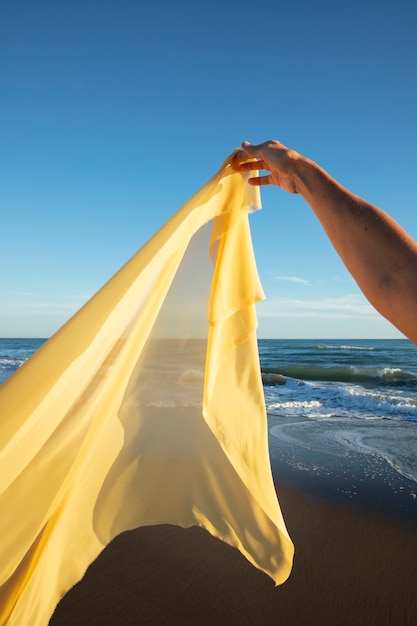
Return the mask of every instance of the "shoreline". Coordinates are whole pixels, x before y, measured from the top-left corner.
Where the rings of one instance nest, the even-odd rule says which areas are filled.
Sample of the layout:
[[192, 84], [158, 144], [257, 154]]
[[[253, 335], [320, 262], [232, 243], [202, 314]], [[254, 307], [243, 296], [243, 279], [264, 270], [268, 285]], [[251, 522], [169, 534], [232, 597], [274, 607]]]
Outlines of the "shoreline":
[[387, 462], [380, 458], [351, 453], [347, 457], [342, 458], [314, 450], [296, 449], [289, 451], [275, 445], [271, 457], [271, 464], [274, 478], [281, 484], [303, 496], [313, 498], [329, 504], [385, 518], [394, 522], [398, 521], [410, 525], [417, 531], [417, 484], [391, 468]]
[[355, 424], [346, 425], [337, 421], [324, 424], [307, 419], [283, 418], [268, 414], [268, 445], [272, 472], [277, 481], [304, 495], [316, 498], [328, 503], [384, 516], [393, 520], [401, 520], [417, 528], [417, 484], [414, 470], [409, 477], [405, 471], [411, 467], [411, 459], [403, 458], [403, 474], [392, 458], [390, 463], [383, 451], [387, 447], [382, 439], [382, 451], [376, 447], [360, 450], [343, 443], [345, 436], [344, 430], [355, 429]]
[[137, 626], [141, 624], [148, 626], [200, 625], [205, 626], [266, 626], [278, 624], [285, 626], [357, 626], [361, 624], [384, 626], [411, 626], [417, 623], [417, 606], [415, 602], [415, 556], [417, 552], [417, 535], [415, 527], [399, 517], [395, 519], [375, 510], [359, 510], [350, 503], [327, 502], [288, 485], [287, 477], [278, 476], [278, 462], [272, 458], [273, 473], [281, 508], [296, 551], [293, 570], [287, 582], [276, 588], [270, 578], [249, 564], [239, 552], [197, 527], [187, 529], [166, 525], [142, 528], [124, 533], [115, 539], [89, 568], [83, 579], [60, 602], [49, 626]]

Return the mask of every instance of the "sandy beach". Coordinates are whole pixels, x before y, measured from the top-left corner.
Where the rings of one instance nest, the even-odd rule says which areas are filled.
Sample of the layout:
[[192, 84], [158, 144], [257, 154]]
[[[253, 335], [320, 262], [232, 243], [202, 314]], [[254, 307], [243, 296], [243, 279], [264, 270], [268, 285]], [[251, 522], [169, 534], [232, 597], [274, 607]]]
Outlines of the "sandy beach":
[[297, 550], [292, 574], [284, 585], [277, 588], [267, 576], [250, 565], [241, 554], [199, 528], [183, 529], [173, 526], [144, 527], [124, 534], [115, 539], [89, 568], [83, 579], [60, 602], [50, 622], [51, 626], [215, 625], [351, 626], [374, 625], [411, 626], [417, 623], [417, 525], [406, 521], [325, 502], [305, 495], [280, 483], [276, 487], [289, 531]]

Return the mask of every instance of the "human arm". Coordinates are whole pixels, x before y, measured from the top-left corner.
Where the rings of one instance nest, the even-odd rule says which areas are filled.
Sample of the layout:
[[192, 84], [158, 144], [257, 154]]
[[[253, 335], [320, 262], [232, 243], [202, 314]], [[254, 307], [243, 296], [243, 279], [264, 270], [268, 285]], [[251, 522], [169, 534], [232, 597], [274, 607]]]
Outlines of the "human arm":
[[415, 343], [417, 343], [417, 244], [396, 221], [381, 210], [352, 193], [341, 185], [319, 166], [309, 159], [275, 141], [269, 141], [256, 146], [245, 143], [235, 157], [234, 163], [241, 170], [264, 170], [270, 173], [248, 181], [254, 185], [276, 184], [289, 192], [302, 195], [316, 215], [337, 252], [367, 298], [377, 310]]

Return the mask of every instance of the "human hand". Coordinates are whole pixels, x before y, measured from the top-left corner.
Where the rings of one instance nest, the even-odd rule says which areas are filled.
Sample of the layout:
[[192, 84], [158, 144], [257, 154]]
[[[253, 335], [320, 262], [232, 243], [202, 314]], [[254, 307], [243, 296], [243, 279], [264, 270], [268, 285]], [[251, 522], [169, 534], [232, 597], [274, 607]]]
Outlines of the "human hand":
[[249, 179], [249, 184], [256, 186], [269, 185], [276, 185], [291, 193], [298, 193], [295, 172], [295, 167], [296, 163], [301, 157], [298, 153], [286, 147], [278, 141], [274, 140], [270, 140], [261, 144], [253, 145], [246, 141], [242, 143], [242, 149], [237, 152], [233, 158], [232, 166], [241, 171], [263, 170], [271, 172], [268, 174]]

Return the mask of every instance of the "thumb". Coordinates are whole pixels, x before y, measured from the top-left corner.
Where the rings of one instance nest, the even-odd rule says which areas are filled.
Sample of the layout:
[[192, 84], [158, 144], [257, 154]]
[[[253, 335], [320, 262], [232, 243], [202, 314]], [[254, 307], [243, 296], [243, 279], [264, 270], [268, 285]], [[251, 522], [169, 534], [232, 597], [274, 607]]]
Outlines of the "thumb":
[[251, 143], [247, 141], [243, 141], [242, 144], [242, 148], [246, 154], [250, 155], [248, 156], [253, 156], [254, 150], [254, 148]]

